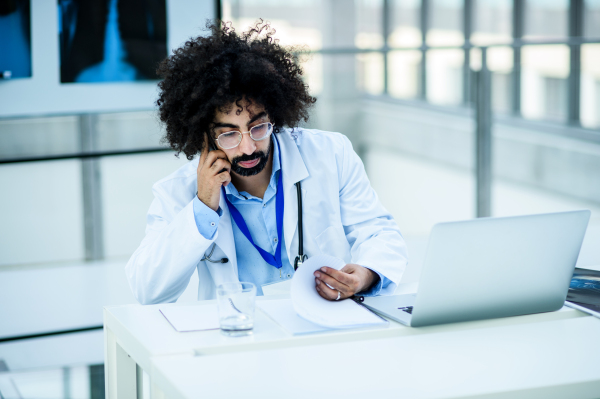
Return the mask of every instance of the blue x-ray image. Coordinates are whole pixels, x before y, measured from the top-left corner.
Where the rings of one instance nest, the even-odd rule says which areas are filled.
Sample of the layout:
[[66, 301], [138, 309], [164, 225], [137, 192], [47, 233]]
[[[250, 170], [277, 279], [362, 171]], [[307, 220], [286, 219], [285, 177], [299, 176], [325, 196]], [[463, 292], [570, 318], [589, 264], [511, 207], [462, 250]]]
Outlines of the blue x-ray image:
[[10, 78], [20, 78], [31, 77], [32, 73], [31, 59], [30, 4], [30, 0], [0, 0], [0, 77], [5, 79]]
[[167, 54], [167, 44], [166, 5], [165, 0], [58, 0], [61, 65], [61, 83], [68, 83], [133, 81], [158, 79], [155, 73], [157, 65]]

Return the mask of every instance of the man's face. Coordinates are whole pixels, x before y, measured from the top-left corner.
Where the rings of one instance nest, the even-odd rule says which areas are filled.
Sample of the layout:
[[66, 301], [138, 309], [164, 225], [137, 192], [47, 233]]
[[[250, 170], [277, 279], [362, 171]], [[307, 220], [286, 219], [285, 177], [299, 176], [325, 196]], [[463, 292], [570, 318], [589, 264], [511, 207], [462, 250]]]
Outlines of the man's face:
[[[227, 113], [217, 110], [215, 114], [213, 134], [214, 143], [220, 150], [224, 151], [232, 165], [232, 171], [241, 176], [252, 176], [261, 172], [267, 164], [271, 147], [271, 141], [270, 137], [260, 141], [254, 141], [247, 132], [254, 126], [270, 121], [263, 107], [256, 104], [249, 104], [243, 101], [244, 109], [238, 116], [237, 112], [238, 106], [233, 104], [230, 111]], [[243, 132], [240, 144], [236, 147], [229, 149], [225, 149], [218, 145], [217, 139], [221, 134], [234, 131]]]

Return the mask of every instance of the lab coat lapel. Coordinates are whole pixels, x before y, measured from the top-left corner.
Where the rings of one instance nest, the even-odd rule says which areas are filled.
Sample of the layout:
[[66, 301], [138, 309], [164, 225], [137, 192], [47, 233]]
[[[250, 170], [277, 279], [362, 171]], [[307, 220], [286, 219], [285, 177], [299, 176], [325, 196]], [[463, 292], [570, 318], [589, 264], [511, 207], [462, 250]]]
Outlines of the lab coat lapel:
[[[294, 236], [296, 232], [298, 220], [298, 210], [297, 191], [295, 183], [309, 177], [309, 174], [301, 155], [295, 142], [287, 131], [285, 131], [277, 135], [281, 156], [284, 197], [284, 228], [285, 248], [292, 266], [296, 255], [295, 249], [292, 256], [291, 246]], [[302, 188], [302, 197], [304, 198], [305, 190]]]

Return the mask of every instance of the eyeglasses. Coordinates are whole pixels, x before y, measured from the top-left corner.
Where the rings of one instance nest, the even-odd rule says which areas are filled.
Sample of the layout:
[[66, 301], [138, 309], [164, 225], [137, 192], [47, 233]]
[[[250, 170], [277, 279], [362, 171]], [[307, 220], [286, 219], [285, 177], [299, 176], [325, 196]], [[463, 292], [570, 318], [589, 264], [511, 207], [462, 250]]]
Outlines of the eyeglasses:
[[229, 149], [237, 147], [241, 143], [243, 134], [249, 134], [253, 141], [260, 141], [265, 139], [269, 137], [273, 130], [273, 126], [270, 122], [266, 122], [252, 127], [248, 132], [232, 131], [226, 132], [219, 135], [216, 140], [219, 146], [224, 149]]

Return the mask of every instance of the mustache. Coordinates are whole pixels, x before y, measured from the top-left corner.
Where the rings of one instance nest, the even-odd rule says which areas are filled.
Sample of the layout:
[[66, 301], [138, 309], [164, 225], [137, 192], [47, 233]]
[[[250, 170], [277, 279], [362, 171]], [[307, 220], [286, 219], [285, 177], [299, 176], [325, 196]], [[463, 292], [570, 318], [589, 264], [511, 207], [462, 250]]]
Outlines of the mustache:
[[252, 161], [258, 158], [266, 158], [267, 156], [266, 152], [261, 151], [257, 151], [251, 154], [245, 154], [237, 157], [232, 160], [232, 165], [235, 165], [239, 163], [239, 162], [243, 162]]
[[[271, 150], [272, 144], [270, 143], [269, 147], [266, 152], [261, 150], [255, 152], [251, 154], [244, 154], [234, 158], [231, 162], [233, 172], [241, 176], [253, 176], [261, 172], [267, 164], [269, 155]], [[239, 162], [244, 162], [256, 160], [259, 159], [259, 162], [254, 167], [250, 168], [245, 168], [239, 165]]]

